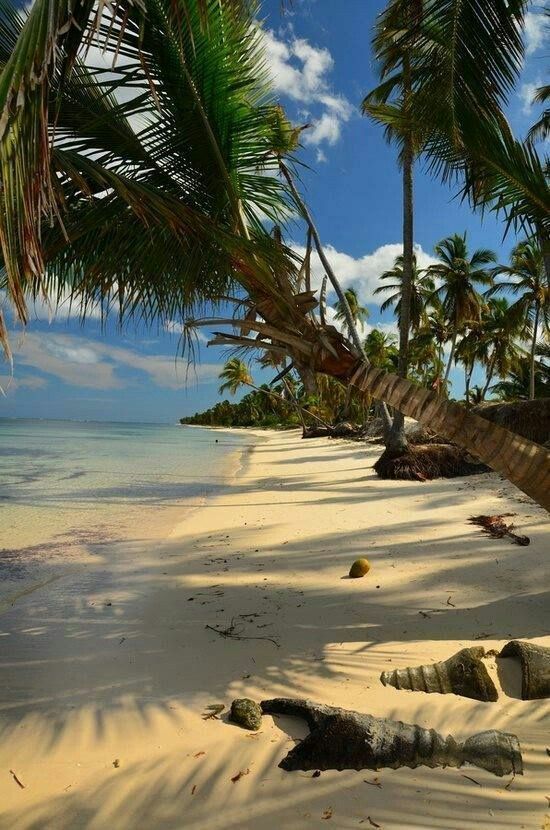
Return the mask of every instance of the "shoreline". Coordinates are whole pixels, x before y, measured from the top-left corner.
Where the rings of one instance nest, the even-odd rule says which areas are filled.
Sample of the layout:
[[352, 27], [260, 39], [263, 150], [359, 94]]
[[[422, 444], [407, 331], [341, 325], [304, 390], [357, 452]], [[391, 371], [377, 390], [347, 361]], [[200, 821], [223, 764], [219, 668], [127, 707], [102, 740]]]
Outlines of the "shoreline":
[[[547, 580], [550, 531], [547, 515], [494, 474], [422, 483], [379, 481], [370, 467], [380, 449], [346, 441], [303, 440], [289, 432], [260, 433], [263, 439], [241, 453], [229, 485], [176, 524], [160, 544], [139, 539], [113, 546], [109, 556], [24, 598], [3, 615], [0, 649], [4, 678], [0, 707], [1, 830], [103, 830], [108, 826], [121, 830], [205, 830], [300, 830], [318, 825], [330, 808], [334, 827], [351, 829], [370, 818], [386, 830], [474, 830], [485, 826], [501, 830], [542, 826], [547, 809], [545, 718], [550, 718], [550, 700], [519, 701], [517, 676], [511, 668], [497, 703], [483, 703], [453, 696], [399, 691], [379, 684], [380, 671], [445, 659], [464, 646], [480, 645], [497, 650], [512, 637], [549, 645]], [[276, 764], [307, 730], [301, 721], [265, 716], [259, 733], [249, 733], [227, 722], [227, 709], [234, 697], [268, 698], [282, 696], [302, 697], [432, 728], [460, 739], [491, 727], [519, 734], [526, 773], [511, 782], [474, 768], [324, 772], [314, 781], [309, 773], [284, 773]], [[515, 512], [518, 531], [532, 537], [526, 549], [485, 536], [467, 522], [470, 514]], [[347, 580], [350, 563], [361, 555], [371, 560], [371, 572], [362, 580]], [[219, 720], [202, 720], [207, 705], [225, 703]], [[500, 685], [502, 667], [491, 657], [487, 669]], [[221, 635], [234, 622], [242, 640]], [[7, 771], [12, 769], [26, 787], [22, 790]]]

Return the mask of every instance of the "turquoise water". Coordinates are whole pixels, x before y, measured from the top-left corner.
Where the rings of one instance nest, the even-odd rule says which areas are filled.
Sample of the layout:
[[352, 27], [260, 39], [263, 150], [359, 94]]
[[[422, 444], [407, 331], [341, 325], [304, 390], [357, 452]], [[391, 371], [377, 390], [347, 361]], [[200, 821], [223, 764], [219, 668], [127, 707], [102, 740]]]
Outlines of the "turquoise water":
[[253, 443], [250, 436], [195, 428], [164, 425], [22, 420], [5, 420], [0, 421], [0, 551], [42, 545], [54, 539], [59, 545], [80, 537], [119, 535], [139, 525], [158, 525], [171, 507], [199, 504], [221, 489], [238, 466], [244, 450]]

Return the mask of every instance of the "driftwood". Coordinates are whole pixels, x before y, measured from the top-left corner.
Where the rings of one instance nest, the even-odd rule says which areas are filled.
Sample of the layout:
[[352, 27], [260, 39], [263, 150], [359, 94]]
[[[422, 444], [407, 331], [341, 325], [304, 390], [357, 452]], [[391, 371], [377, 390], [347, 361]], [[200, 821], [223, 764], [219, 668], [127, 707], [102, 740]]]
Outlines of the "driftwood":
[[550, 648], [525, 642], [513, 640], [506, 644], [499, 654], [500, 658], [516, 657], [520, 660], [522, 672], [522, 699], [527, 700], [546, 698], [550, 698]]
[[495, 538], [502, 538], [507, 536], [516, 544], [523, 546], [528, 546], [530, 542], [529, 536], [519, 535], [513, 532], [515, 526], [511, 523], [506, 525], [504, 518], [516, 515], [512, 513], [507, 513], [498, 515], [482, 515], [470, 517], [469, 522], [476, 525], [480, 526], [484, 532]]
[[487, 669], [481, 659], [486, 652], [482, 646], [463, 649], [444, 661], [431, 664], [383, 672], [380, 678], [383, 685], [391, 685], [398, 689], [405, 689], [430, 693], [450, 693], [482, 701], [497, 701], [498, 692], [488, 673]]
[[434, 730], [302, 700], [279, 698], [261, 702], [263, 713], [295, 716], [305, 719], [310, 729], [310, 734], [287, 754], [278, 766], [285, 770], [353, 770], [427, 766], [432, 768], [449, 766], [460, 767], [467, 762], [497, 775], [522, 774], [523, 768], [519, 742], [515, 735], [492, 730], [478, 733], [460, 743], [451, 736], [444, 738]]

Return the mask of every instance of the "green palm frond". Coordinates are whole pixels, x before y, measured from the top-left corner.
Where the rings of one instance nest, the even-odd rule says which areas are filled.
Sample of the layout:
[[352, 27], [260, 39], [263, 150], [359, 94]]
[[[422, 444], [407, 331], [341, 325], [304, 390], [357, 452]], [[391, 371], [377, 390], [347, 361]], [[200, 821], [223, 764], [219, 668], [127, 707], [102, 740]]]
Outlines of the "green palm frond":
[[[272, 173], [277, 169], [281, 130], [265, 77], [260, 37], [249, 3], [211, 0], [143, 0], [118, 3], [106, 17], [101, 3], [91, 32], [91, 16], [80, 18], [81, 40], [97, 35], [107, 54], [118, 59], [115, 71], [85, 67], [75, 56], [79, 47], [51, 25], [46, 31], [30, 26], [34, 36], [29, 42], [28, 27], [46, 4], [38, 0], [25, 26], [6, 0], [0, 0], [0, 55], [10, 53], [23, 66], [42, 57], [44, 38], [56, 43], [65, 62], [54, 67], [45, 60], [42, 82], [31, 91], [17, 86], [8, 61], [1, 77], [0, 90], [17, 89], [22, 104], [13, 112], [8, 95], [4, 109], [10, 119], [0, 143], [4, 197], [0, 232], [8, 275], [8, 289], [20, 318], [25, 319], [28, 293], [73, 294], [85, 309], [102, 294], [107, 306], [151, 320], [164, 309], [177, 308], [180, 315], [194, 311], [193, 302], [203, 302], [225, 292], [238, 277], [245, 290], [258, 286], [288, 313], [291, 292], [281, 290], [281, 282], [296, 273], [292, 253], [269, 237], [260, 219], [284, 219], [287, 209], [284, 187]], [[41, 148], [25, 137], [41, 134]], [[36, 192], [36, 181], [48, 183], [47, 191]], [[68, 3], [59, 4], [59, 21]]]

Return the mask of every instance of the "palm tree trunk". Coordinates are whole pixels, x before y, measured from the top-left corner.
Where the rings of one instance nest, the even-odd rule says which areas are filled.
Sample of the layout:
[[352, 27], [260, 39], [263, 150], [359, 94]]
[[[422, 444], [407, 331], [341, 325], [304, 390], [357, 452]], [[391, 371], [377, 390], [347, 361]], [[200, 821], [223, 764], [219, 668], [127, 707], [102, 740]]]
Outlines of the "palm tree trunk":
[[496, 357], [495, 353], [492, 357], [487, 370], [486, 382], [483, 388], [482, 393], [482, 399], [484, 400], [489, 387], [493, 377], [496, 360]]
[[530, 353], [530, 370], [529, 393], [529, 399], [534, 401], [535, 395], [535, 356], [537, 341], [538, 329], [540, 310], [540, 305], [537, 301], [535, 305], [535, 316], [533, 330], [533, 335]]
[[[403, 160], [403, 263], [399, 325], [399, 338], [398, 377], [407, 378], [408, 369], [410, 321], [411, 311], [412, 277], [414, 250], [413, 235], [413, 164], [414, 160], [412, 134], [408, 131], [404, 137]], [[392, 428], [390, 432], [387, 450], [392, 454], [401, 454], [405, 452], [408, 446], [404, 426], [404, 415], [399, 411], [395, 411]], [[410, 71], [409, 60], [404, 58], [404, 80], [405, 98], [410, 91]]]
[[465, 396], [466, 404], [467, 408], [470, 408], [470, 390], [471, 380], [473, 372], [474, 366], [473, 362], [468, 366], [467, 362], [465, 365]]
[[451, 350], [445, 373], [444, 380], [444, 384], [445, 394], [448, 390], [448, 381], [455, 353], [458, 334], [457, 328], [455, 327], [451, 343]]

